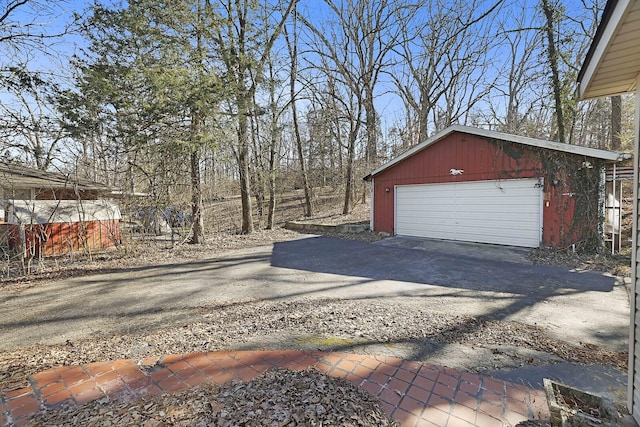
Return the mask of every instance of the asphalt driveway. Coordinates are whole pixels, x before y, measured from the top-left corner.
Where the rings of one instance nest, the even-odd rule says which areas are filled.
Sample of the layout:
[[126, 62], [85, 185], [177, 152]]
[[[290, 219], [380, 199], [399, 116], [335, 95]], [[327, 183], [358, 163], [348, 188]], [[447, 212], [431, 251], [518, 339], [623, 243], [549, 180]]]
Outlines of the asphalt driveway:
[[572, 342], [586, 341], [616, 350], [627, 350], [629, 308], [627, 291], [623, 283], [603, 273], [575, 271], [568, 268], [530, 265], [520, 249], [395, 238], [369, 243], [314, 236], [301, 236], [300, 239], [267, 246], [235, 251], [219, 258], [188, 263], [141, 267], [113, 273], [69, 279], [18, 292], [0, 291], [0, 350], [45, 343], [58, 343], [98, 335], [127, 334], [194, 321], [199, 316], [197, 308], [206, 304], [260, 299], [283, 300], [303, 297], [359, 299], [393, 297], [410, 297], [437, 313], [480, 315], [544, 326], [553, 335]]

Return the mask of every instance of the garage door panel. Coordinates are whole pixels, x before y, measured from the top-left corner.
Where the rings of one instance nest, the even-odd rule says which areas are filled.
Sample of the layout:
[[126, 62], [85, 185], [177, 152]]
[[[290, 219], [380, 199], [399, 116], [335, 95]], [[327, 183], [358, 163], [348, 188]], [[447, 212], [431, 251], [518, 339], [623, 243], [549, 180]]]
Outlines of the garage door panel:
[[[469, 207], [465, 206], [462, 207], [458, 206], [453, 208], [458, 210], [457, 211], [458, 218], [474, 218], [474, 217], [486, 219], [505, 217], [509, 220], [513, 218], [514, 215], [518, 215], [521, 221], [533, 220], [538, 223], [539, 219], [535, 211], [538, 211], [537, 206], [531, 205], [527, 205], [521, 210], [514, 209], [510, 210], [496, 211], [496, 205], [484, 205], [482, 206]], [[418, 212], [418, 210], [413, 210], [414, 212]]]
[[[508, 236], [502, 235], [495, 235], [489, 236], [485, 234], [464, 233], [460, 233], [455, 240], [458, 241], [464, 241], [468, 242], [492, 244], [513, 246], [526, 247], [532, 247], [529, 240], [516, 237], [509, 235]], [[432, 237], [439, 239], [446, 239], [441, 237]]]
[[[496, 228], [481, 228], [459, 227], [454, 240], [508, 245], [517, 246], [530, 246], [530, 240], [526, 236], [526, 230], [520, 228], [516, 229], [512, 228], [502, 228], [500, 231], [496, 232]], [[528, 230], [532, 232], [536, 230]]]
[[430, 236], [434, 238], [447, 239], [449, 234], [448, 230], [455, 227], [455, 219], [451, 218], [444, 218], [440, 216], [435, 218], [427, 222], [424, 221], [410, 220], [405, 221], [405, 235], [414, 236]]
[[520, 179], [516, 180], [486, 181], [440, 184], [396, 186], [396, 234], [401, 235], [533, 247], [538, 246], [541, 238], [541, 190], [536, 179]]
[[477, 213], [473, 214], [471, 213], [458, 214], [455, 219], [458, 226], [463, 227], [465, 226], [479, 229], [490, 228], [497, 232], [502, 228], [512, 228], [517, 229], [529, 226], [537, 228], [539, 222], [532, 219], [520, 221], [517, 227], [509, 225], [513, 220], [513, 213], [505, 213], [492, 214], [488, 213], [482, 214]]
[[434, 218], [428, 222], [408, 221], [405, 222], [407, 229], [422, 230], [442, 230], [445, 226], [447, 230], [455, 226], [455, 218]]

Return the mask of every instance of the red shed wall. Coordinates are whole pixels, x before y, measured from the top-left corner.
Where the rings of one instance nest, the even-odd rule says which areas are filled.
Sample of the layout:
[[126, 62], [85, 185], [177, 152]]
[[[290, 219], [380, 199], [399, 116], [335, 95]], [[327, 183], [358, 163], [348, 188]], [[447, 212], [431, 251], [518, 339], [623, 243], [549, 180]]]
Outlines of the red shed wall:
[[[374, 189], [373, 224], [374, 230], [394, 234], [394, 186], [399, 185], [491, 180], [542, 177], [543, 168], [537, 156], [530, 148], [511, 143], [498, 143], [479, 136], [459, 133], [453, 133], [416, 154], [402, 161], [374, 177]], [[543, 205], [543, 241], [546, 245], [555, 246], [559, 245], [573, 217], [573, 203], [570, 195], [554, 191], [553, 187], [545, 185], [545, 201]], [[452, 176], [450, 173], [450, 169], [462, 169], [464, 174]], [[561, 204], [564, 214], [559, 214]]]
[[25, 237], [25, 256], [36, 256], [40, 254], [48, 256], [80, 251], [86, 249], [95, 250], [114, 246], [120, 240], [119, 225], [119, 220], [98, 220], [94, 221], [67, 223], [52, 223], [40, 225], [24, 225]]

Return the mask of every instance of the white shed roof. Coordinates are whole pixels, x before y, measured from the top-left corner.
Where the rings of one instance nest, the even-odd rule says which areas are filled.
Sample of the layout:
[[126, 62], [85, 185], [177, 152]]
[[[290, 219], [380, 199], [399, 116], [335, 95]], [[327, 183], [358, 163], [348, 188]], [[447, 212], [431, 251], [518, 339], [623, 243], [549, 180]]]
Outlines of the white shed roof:
[[379, 167], [364, 177], [365, 180], [369, 179], [409, 157], [424, 149], [453, 133], [457, 132], [516, 143], [529, 146], [570, 153], [600, 159], [611, 161], [620, 161], [631, 157], [629, 154], [609, 151], [574, 145], [509, 134], [501, 132], [459, 125], [452, 125], [421, 143], [404, 152], [397, 157]]
[[640, 38], [640, 0], [609, 0], [603, 12], [602, 18], [589, 51], [578, 76], [578, 98], [583, 99], [616, 95], [635, 91], [640, 72], [640, 49], [637, 43]]
[[73, 223], [78, 222], [109, 220], [121, 219], [121, 215], [118, 206], [106, 200], [89, 200], [85, 201], [65, 200], [38, 200], [34, 201], [24, 200], [16, 200], [8, 202], [9, 212], [13, 218], [11, 222], [17, 222], [21, 224]]

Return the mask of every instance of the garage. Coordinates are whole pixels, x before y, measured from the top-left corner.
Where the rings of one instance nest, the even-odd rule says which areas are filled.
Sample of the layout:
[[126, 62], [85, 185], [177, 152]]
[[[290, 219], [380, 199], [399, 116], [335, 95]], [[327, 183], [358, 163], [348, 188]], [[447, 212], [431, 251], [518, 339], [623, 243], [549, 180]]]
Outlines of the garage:
[[515, 179], [511, 180], [501, 180], [396, 186], [396, 234], [399, 235], [529, 247], [539, 247], [542, 236], [541, 218], [542, 196], [541, 186], [538, 179]]
[[371, 216], [369, 225], [373, 231], [399, 235], [526, 247], [544, 246], [596, 251], [603, 247], [605, 184], [605, 170], [631, 158], [628, 154], [566, 144], [472, 127], [454, 125], [443, 130], [385, 163], [363, 178], [370, 183]]

